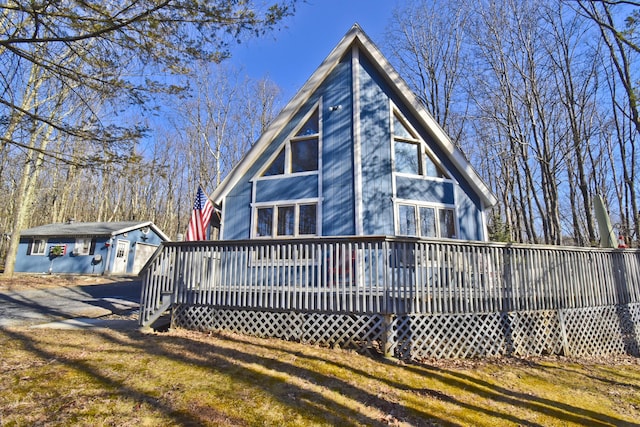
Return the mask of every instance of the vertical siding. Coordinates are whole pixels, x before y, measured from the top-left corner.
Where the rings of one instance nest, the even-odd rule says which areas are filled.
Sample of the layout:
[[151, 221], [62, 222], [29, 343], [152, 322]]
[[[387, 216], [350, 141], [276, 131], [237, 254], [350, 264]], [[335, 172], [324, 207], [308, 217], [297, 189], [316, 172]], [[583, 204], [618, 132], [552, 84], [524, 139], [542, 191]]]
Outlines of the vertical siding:
[[390, 122], [389, 99], [380, 85], [380, 78], [368, 62], [365, 57], [361, 55], [359, 72], [360, 88], [360, 103], [362, 168], [363, 228], [365, 235], [394, 235], [394, 229], [392, 193], [392, 179], [390, 143]]
[[[394, 235], [394, 196], [410, 200], [457, 205], [459, 238], [473, 240], [485, 239], [482, 214], [479, 199], [473, 192], [464, 175], [456, 170], [446, 156], [433, 141], [428, 129], [422, 128], [365, 55], [360, 55], [357, 73], [359, 87], [354, 90], [350, 51], [323, 82], [226, 197], [223, 203], [224, 215], [223, 240], [250, 239], [252, 188], [250, 180], [288, 136], [312, 106], [322, 99], [322, 153], [320, 206], [322, 222], [322, 235], [327, 236], [355, 235], [356, 231], [356, 190], [354, 181], [353, 110], [354, 91], [359, 97], [359, 112], [361, 137], [362, 203], [362, 231], [364, 235]], [[391, 157], [390, 100], [396, 105], [443, 163], [457, 184], [440, 183], [409, 183], [398, 188], [403, 194], [393, 194]], [[280, 194], [275, 181], [259, 188], [268, 189], [273, 194]], [[302, 193], [298, 196], [290, 185], [286, 194], [288, 199], [304, 197]], [[257, 200], [272, 200], [272, 196], [257, 196]]]
[[[363, 186], [366, 192], [363, 196], [365, 203], [365, 234], [377, 234], [394, 235], [393, 218], [391, 154], [389, 114], [389, 99], [391, 99], [403, 115], [420, 134], [432, 151], [438, 157], [457, 183], [455, 191], [455, 203], [458, 208], [458, 225], [461, 239], [484, 240], [482, 213], [478, 197], [467, 182], [467, 178], [455, 168], [446, 155], [434, 142], [428, 130], [422, 127], [402, 101], [395, 94], [365, 57], [361, 55], [361, 92], [363, 143]], [[441, 203], [451, 203], [451, 193], [445, 184], [430, 184], [414, 185], [413, 197], [407, 193], [408, 186], [400, 188], [405, 193], [400, 197], [421, 201], [438, 202], [432, 196], [442, 196]], [[439, 185], [444, 187], [425, 198], [423, 185], [431, 185], [435, 190]]]
[[223, 205], [224, 213], [224, 223], [223, 236], [224, 240], [247, 239], [250, 237], [251, 194], [251, 184], [246, 175], [231, 191], [225, 198]]
[[[255, 162], [225, 198], [223, 203], [224, 215], [224, 227], [222, 239], [227, 240], [250, 239], [251, 205], [252, 188], [250, 180], [291, 133], [309, 110], [322, 98], [322, 185], [323, 189], [321, 206], [322, 212], [322, 229], [324, 235], [354, 235], [354, 219], [353, 154], [351, 126], [351, 83], [349, 58], [344, 58], [324, 82]], [[309, 197], [308, 188], [298, 198]], [[339, 105], [343, 107], [331, 112], [330, 107]], [[288, 198], [294, 199], [293, 194], [288, 194]], [[284, 185], [291, 186], [284, 179]], [[264, 199], [259, 195], [258, 200]]]
[[308, 102], [300, 109], [289, 123], [284, 127], [282, 131], [270, 144], [233, 188], [225, 198], [223, 203], [224, 219], [223, 232], [222, 239], [227, 240], [249, 239], [251, 235], [251, 215], [252, 187], [251, 180], [257, 173], [260, 168], [268, 161], [272, 154], [281, 147], [281, 145], [309, 110], [318, 100], [317, 94], [314, 94]]
[[[354, 164], [353, 160], [351, 67], [350, 60], [350, 55], [347, 55], [330, 75], [320, 89], [323, 95], [323, 115], [322, 190], [322, 223], [323, 235], [328, 236], [353, 235], [355, 231], [354, 181], [353, 176]], [[339, 105], [343, 107], [330, 112], [330, 107]]]
[[489, 237], [484, 235], [484, 230], [482, 212], [479, 201], [471, 199], [473, 198], [458, 185], [456, 193], [458, 224], [459, 234], [458, 238], [464, 240], [485, 240]]

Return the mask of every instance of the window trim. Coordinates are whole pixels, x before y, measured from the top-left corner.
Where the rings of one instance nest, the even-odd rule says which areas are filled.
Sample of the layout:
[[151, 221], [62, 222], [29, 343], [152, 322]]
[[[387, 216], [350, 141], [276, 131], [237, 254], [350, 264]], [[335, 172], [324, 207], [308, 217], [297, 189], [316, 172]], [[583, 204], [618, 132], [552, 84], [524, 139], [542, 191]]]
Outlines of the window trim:
[[[422, 202], [411, 200], [397, 200], [394, 204], [394, 209], [395, 221], [394, 219], [395, 235], [402, 237], [418, 237], [424, 239], [459, 239], [459, 217], [456, 205], [447, 204]], [[400, 223], [400, 206], [410, 206], [414, 208], [415, 218], [416, 236], [405, 235], [400, 233], [401, 224]], [[428, 208], [434, 210], [434, 217], [436, 233], [435, 237], [422, 236], [422, 231], [420, 226], [421, 222], [419, 208]], [[449, 210], [453, 212], [454, 237], [443, 237], [441, 228], [440, 227], [440, 210]]]
[[[27, 255], [40, 256], [45, 256], [48, 254], [47, 249], [48, 243], [48, 239], [44, 238], [32, 238], [30, 243], [30, 247], [29, 254]], [[42, 242], [42, 249], [39, 253], [35, 251], [37, 241]]]
[[[276, 239], [299, 238], [307, 238], [321, 236], [321, 225], [320, 202], [318, 198], [305, 199], [287, 200], [253, 203], [251, 209], [251, 239]], [[316, 234], [299, 234], [300, 218], [300, 206], [314, 204], [316, 207]], [[278, 208], [285, 207], [291, 207], [294, 207], [294, 235], [277, 235], [278, 217]], [[258, 209], [271, 208], [273, 209], [271, 229], [271, 234], [267, 236], [257, 236], [258, 216]]]
[[[93, 241], [92, 237], [76, 237], [74, 245], [73, 254], [75, 256], [84, 256], [91, 255], [91, 249]], [[79, 249], [83, 249], [82, 251]]]
[[[452, 176], [447, 169], [442, 163], [440, 159], [436, 156], [417, 130], [411, 124], [394, 103], [390, 100], [390, 116], [389, 118], [390, 128], [392, 172], [395, 175], [429, 180], [454, 182]], [[395, 146], [396, 141], [419, 145], [419, 162], [418, 166], [419, 172], [418, 174], [396, 171]], [[427, 167], [425, 157], [428, 157], [433, 163], [442, 173], [443, 177], [427, 175]], [[394, 130], [395, 117], [405, 127], [410, 134], [411, 138], [405, 136], [395, 135]]]
[[[266, 160], [251, 180], [252, 181], [275, 179], [286, 177], [309, 175], [319, 175], [322, 163], [322, 103], [320, 99], [309, 109], [296, 126], [284, 139], [284, 140]], [[292, 172], [292, 162], [291, 143], [314, 139], [317, 141], [317, 169], [310, 171]], [[318, 116], [318, 133], [306, 135], [297, 135], [297, 134], [317, 110]], [[283, 149], [284, 151], [284, 173], [272, 175], [263, 176], [278, 156]]]

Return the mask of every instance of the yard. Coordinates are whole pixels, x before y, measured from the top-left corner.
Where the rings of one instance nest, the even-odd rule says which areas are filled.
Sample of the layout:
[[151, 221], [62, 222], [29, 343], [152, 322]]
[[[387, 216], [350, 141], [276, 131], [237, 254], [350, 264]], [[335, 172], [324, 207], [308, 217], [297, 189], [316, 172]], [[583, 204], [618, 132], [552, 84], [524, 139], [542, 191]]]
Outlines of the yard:
[[240, 425], [244, 426], [365, 425], [544, 425], [637, 426], [640, 419], [640, 360], [635, 358], [578, 362], [559, 358], [489, 360], [433, 361], [411, 364], [350, 351], [235, 335], [214, 335], [182, 330], [161, 334], [110, 330], [75, 331], [13, 328], [0, 330], [0, 425], [132, 425]]

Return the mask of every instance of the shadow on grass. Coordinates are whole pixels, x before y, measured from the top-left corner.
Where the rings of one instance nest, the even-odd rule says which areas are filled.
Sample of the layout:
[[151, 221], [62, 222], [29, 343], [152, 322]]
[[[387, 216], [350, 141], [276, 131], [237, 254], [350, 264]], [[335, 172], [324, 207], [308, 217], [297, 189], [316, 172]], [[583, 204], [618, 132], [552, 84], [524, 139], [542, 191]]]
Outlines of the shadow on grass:
[[[219, 375], [231, 378], [236, 384], [253, 390], [279, 403], [287, 414], [294, 414], [314, 424], [383, 426], [399, 420], [414, 425], [456, 425], [448, 420], [440, 404], [436, 412], [428, 406], [430, 402], [438, 401], [452, 409], [468, 411], [470, 421], [490, 417], [508, 424], [538, 426], [534, 421], [537, 414], [557, 420], [559, 424], [571, 423], [590, 426], [635, 425], [624, 420], [580, 407], [512, 390], [458, 371], [420, 364], [404, 364], [381, 358], [374, 360], [396, 373], [379, 375], [330, 357], [324, 358], [306, 352], [276, 345], [269, 341], [235, 335], [216, 335], [213, 342], [204, 334], [189, 336], [143, 334], [137, 331], [118, 332], [98, 329], [88, 332], [104, 342], [84, 349], [95, 353], [101, 348], [127, 355], [151, 356], [152, 363], [162, 366], [178, 363], [194, 369], [194, 375], [210, 373], [212, 379]], [[123, 398], [152, 406], [156, 411], [177, 424], [202, 425], [222, 420], [229, 425], [253, 424], [241, 415], [232, 415], [237, 408], [216, 408], [215, 403], [204, 401], [189, 401], [172, 396], [171, 392], [189, 386], [188, 379], [169, 385], [164, 380], [150, 388], [139, 386], [127, 376], [123, 379], [109, 374], [109, 356], [61, 357], [60, 351], [85, 348], [80, 341], [75, 347], [61, 343], [53, 350], [44, 342], [32, 338], [27, 331], [14, 328], [0, 331], [17, 341], [33, 356], [45, 360], [56, 360], [67, 368], [85, 374]], [[520, 408], [534, 414], [527, 418], [509, 413], [485, 402], [495, 402]], [[414, 394], [413, 402], [425, 399], [425, 405], [410, 408], [402, 407], [397, 396], [403, 393]], [[239, 394], [237, 404], [252, 410], [252, 402], [242, 401], [247, 395]], [[144, 369], [131, 365], [131, 375], [144, 375]], [[534, 368], [549, 369], [545, 366], [532, 364]], [[319, 363], [329, 368], [318, 370]], [[467, 396], [463, 398], [456, 395], [457, 391]]]
[[[435, 380], [461, 391], [473, 393], [479, 398], [503, 403], [555, 418], [562, 423], [572, 422], [579, 425], [600, 426], [623, 425], [636, 426], [640, 425], [576, 406], [532, 395], [514, 391], [472, 376], [455, 371], [417, 363], [408, 363], [398, 364], [392, 359], [378, 357], [377, 360], [399, 370], [409, 371], [428, 380]], [[491, 416], [521, 425], [539, 425], [528, 420], [480, 406], [467, 403], [460, 400], [439, 390], [413, 387], [399, 381], [393, 381], [375, 376], [370, 373], [345, 364], [304, 354], [298, 351], [289, 351], [281, 347], [271, 346], [266, 342], [260, 346], [274, 351], [287, 352], [300, 358], [331, 364], [338, 368], [347, 370], [358, 375], [382, 382], [396, 389], [417, 393], [456, 405], [474, 412]], [[224, 339], [251, 345], [251, 341], [240, 336], [224, 336]], [[600, 377], [589, 377], [597, 380], [615, 385], [637, 388], [633, 385], [618, 383]], [[529, 366], [544, 370], [555, 369], [531, 362], [526, 362]]]
[[[453, 425], [428, 413], [425, 409], [409, 414], [393, 400], [376, 394], [333, 376], [280, 360], [261, 356], [252, 351], [253, 347], [245, 344], [239, 346], [242, 350], [230, 347], [239, 344], [225, 337], [215, 339], [220, 343], [229, 345], [215, 345], [204, 340], [194, 340], [186, 337], [161, 335], [144, 335], [137, 331], [120, 333], [104, 330], [94, 330], [90, 332], [118, 347], [113, 351], [138, 352], [152, 356], [158, 361], [178, 362], [220, 375], [232, 376], [234, 381], [259, 390], [288, 409], [285, 413], [295, 413], [314, 424], [357, 426], [361, 425], [376, 426], [388, 425], [390, 419], [399, 419], [409, 421], [414, 425]], [[226, 420], [225, 424], [247, 424], [247, 420], [231, 417], [204, 402], [182, 402], [177, 404], [165, 399], [161, 384], [151, 393], [132, 385], [131, 381], [115, 379], [104, 373], [104, 365], [98, 366], [98, 361], [60, 357], [59, 353], [64, 350], [64, 343], [55, 350], [48, 349], [46, 344], [32, 339], [29, 334], [18, 329], [1, 330], [12, 339], [20, 341], [24, 349], [34, 357], [46, 360], [56, 360], [68, 369], [82, 372], [122, 397], [151, 405], [160, 413], [180, 424], [199, 425], [210, 423], [212, 417]], [[383, 415], [383, 419], [377, 418], [366, 408], [376, 408]], [[251, 402], [238, 402], [237, 404], [252, 407]], [[102, 363], [108, 363], [108, 356], [98, 358], [104, 359]]]

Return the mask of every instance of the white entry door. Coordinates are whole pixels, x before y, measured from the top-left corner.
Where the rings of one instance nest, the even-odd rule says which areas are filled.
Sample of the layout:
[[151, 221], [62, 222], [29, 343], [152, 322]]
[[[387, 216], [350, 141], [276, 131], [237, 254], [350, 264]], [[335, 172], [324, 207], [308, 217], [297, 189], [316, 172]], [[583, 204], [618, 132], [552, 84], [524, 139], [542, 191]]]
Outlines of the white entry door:
[[125, 274], [127, 270], [127, 264], [129, 253], [129, 242], [125, 240], [118, 240], [116, 248], [116, 254], [112, 271], [113, 274]]

